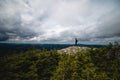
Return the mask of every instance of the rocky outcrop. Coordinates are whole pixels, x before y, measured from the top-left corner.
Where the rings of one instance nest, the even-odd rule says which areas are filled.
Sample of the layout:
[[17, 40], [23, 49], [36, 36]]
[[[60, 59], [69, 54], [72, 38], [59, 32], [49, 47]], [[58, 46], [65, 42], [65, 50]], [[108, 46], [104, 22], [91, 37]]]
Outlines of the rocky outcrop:
[[76, 53], [84, 50], [91, 49], [88, 47], [82, 47], [76, 46], [72, 46], [70, 47], [59, 50], [58, 49], [58, 53], [62, 53], [71, 54], [76, 54]]

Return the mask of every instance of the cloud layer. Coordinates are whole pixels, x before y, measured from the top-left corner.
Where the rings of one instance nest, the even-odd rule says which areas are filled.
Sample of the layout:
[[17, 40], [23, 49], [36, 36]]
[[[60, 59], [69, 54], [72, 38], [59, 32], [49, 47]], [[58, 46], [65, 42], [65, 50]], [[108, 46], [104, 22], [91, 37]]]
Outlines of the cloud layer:
[[110, 41], [120, 41], [120, 1], [118, 0], [33, 0], [0, 0], [0, 42], [29, 42], [50, 43], [72, 43], [74, 42], [74, 38], [77, 37], [81, 43], [87, 42], [88, 43], [106, 43]]

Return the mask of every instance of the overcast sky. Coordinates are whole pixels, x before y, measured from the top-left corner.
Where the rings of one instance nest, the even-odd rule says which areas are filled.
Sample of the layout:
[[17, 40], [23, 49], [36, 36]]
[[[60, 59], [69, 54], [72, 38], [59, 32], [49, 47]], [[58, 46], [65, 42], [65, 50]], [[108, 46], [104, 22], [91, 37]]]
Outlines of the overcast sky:
[[116, 41], [120, 41], [120, 0], [0, 0], [0, 42], [27, 42], [48, 43], [74, 43], [74, 39], [76, 36], [79, 40], [79, 43], [107, 43], [111, 41], [113, 42]]

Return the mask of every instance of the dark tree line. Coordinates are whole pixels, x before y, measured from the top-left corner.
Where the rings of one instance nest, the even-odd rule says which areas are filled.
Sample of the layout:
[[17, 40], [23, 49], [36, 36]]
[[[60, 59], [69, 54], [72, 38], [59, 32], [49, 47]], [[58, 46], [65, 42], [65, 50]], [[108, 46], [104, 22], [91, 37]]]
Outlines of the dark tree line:
[[61, 54], [57, 53], [57, 50], [50, 50], [52, 51], [43, 50], [40, 52], [36, 50], [30, 50], [26, 52], [19, 54], [14, 54], [6, 56], [0, 58], [0, 80], [119, 80], [120, 78], [120, 47], [119, 45], [117, 46], [110, 46], [98, 48], [92, 48], [89, 50], [78, 52], [78, 53], [73, 55], [65, 54], [66, 53]]

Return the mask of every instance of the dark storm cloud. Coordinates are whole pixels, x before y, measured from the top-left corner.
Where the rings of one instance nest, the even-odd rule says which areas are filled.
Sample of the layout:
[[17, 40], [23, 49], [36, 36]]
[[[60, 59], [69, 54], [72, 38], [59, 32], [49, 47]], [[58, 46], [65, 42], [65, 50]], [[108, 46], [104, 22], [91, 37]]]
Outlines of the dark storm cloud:
[[75, 37], [76, 37], [82, 42], [87, 41], [92, 43], [93, 42], [99, 42], [116, 41], [120, 41], [120, 1], [118, 0], [33, 0], [0, 0], [0, 41], [9, 42], [13, 41], [14, 42], [31, 42], [50, 43], [72, 43], [72, 40], [73, 42]]
[[[0, 3], [1, 7], [0, 5], [0, 12], [1, 10], [0, 15], [0, 36], [1, 34], [0, 39], [2, 41], [8, 41], [9, 39], [13, 39], [13, 40], [17, 38], [18, 36], [21, 40], [22, 38], [25, 39], [30, 38], [36, 35], [33, 31], [26, 26], [21, 25], [23, 24], [21, 17], [21, 15], [24, 10], [22, 9], [26, 8], [21, 6], [25, 6], [21, 4], [23, 3], [15, 0], [10, 1], [12, 0], [1, 0]], [[18, 41], [20, 41], [19, 39]], [[30, 25], [29, 26], [30, 28]]]
[[[120, 7], [118, 7], [113, 10], [114, 11], [109, 12], [109, 15], [105, 15], [104, 18], [101, 19], [101, 21], [104, 21], [99, 25], [98, 30], [98, 37], [105, 38], [115, 37], [114, 36], [120, 37], [120, 11], [115, 11], [120, 9], [118, 8]], [[114, 15], [113, 16], [113, 14], [114, 14]]]

